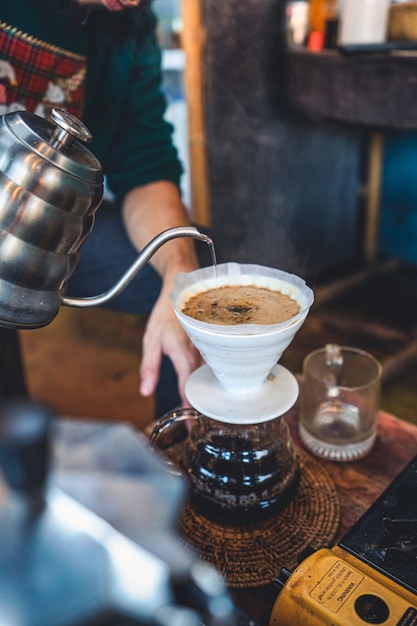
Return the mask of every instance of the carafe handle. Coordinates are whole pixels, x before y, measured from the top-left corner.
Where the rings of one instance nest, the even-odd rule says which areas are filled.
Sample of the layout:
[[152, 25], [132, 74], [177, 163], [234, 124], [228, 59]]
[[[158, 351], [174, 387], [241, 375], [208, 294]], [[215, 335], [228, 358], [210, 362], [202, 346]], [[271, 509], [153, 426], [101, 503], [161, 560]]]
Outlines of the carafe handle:
[[[149, 445], [153, 450], [157, 450], [163, 453], [174, 445], [183, 441], [187, 438], [189, 431], [189, 425], [190, 421], [195, 421], [201, 418], [203, 415], [193, 408], [186, 408], [173, 411], [166, 414], [157, 421], [149, 437]], [[169, 468], [176, 474], [181, 474], [177, 465], [165, 455], [165, 460]]]

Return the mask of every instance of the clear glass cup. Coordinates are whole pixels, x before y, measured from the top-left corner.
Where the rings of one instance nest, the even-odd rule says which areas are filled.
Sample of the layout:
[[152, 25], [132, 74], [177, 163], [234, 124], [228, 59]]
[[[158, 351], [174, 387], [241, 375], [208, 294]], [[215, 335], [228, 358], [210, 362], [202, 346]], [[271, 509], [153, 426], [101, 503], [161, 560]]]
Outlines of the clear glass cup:
[[300, 436], [306, 448], [317, 456], [335, 461], [348, 461], [360, 458], [369, 453], [376, 439], [376, 418], [380, 400], [381, 374], [382, 368], [378, 360], [368, 353], [356, 348], [330, 344], [312, 352], [304, 359], [302, 379], [300, 387], [300, 413], [299, 428]]
[[150, 446], [163, 452], [174, 471], [179, 467], [182, 474], [188, 479], [191, 503], [208, 517], [220, 521], [239, 522], [260, 520], [279, 510], [289, 502], [298, 485], [299, 473], [298, 461], [286, 421], [281, 417], [257, 424], [230, 424], [211, 419], [190, 408], [169, 413], [158, 421], [150, 436]]

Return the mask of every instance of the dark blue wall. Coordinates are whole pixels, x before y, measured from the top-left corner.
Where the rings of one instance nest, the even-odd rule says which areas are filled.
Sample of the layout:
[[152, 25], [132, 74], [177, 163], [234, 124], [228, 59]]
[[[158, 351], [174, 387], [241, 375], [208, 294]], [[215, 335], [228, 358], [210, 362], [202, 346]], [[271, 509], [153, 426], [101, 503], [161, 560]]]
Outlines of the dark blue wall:
[[417, 132], [387, 133], [384, 138], [384, 162], [381, 186], [379, 249], [382, 253], [417, 265]]
[[279, 104], [275, 96], [286, 86], [281, 81], [283, 59], [275, 46], [277, 38], [277, 2], [273, 0], [231, 0], [202, 0], [203, 16], [207, 35], [204, 64], [205, 104], [214, 237], [219, 260], [262, 263], [298, 273], [309, 278], [324, 266], [352, 258], [357, 250], [357, 227], [361, 148], [363, 139], [359, 133], [341, 126], [326, 126], [303, 119]]

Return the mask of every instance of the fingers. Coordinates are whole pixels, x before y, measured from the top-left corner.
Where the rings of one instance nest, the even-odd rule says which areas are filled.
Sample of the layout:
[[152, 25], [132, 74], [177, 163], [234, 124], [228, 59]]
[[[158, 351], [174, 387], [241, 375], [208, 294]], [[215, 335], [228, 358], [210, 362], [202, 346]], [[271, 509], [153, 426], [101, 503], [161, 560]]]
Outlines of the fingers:
[[147, 328], [143, 338], [142, 347], [142, 355], [140, 369], [140, 392], [142, 395], [147, 397], [153, 394], [158, 383], [159, 377], [159, 373], [162, 357], [162, 353], [161, 346], [156, 335]]
[[156, 314], [154, 319], [151, 315], [143, 339], [143, 349], [140, 370], [141, 383], [140, 388], [140, 393], [145, 396], [149, 396], [155, 391], [159, 378], [159, 372], [163, 355], [168, 356], [172, 362], [178, 378], [178, 389], [183, 405], [188, 406], [184, 392], [186, 380], [201, 362], [201, 358], [198, 352], [192, 344], [185, 333], [176, 320], [164, 320], [163, 324]]

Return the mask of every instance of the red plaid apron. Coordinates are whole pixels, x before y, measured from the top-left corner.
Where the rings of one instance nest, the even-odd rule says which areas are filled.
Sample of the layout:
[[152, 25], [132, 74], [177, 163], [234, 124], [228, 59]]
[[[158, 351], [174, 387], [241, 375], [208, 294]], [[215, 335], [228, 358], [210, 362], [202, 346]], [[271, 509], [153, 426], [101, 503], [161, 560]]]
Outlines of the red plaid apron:
[[68, 110], [78, 118], [82, 117], [84, 98], [84, 89], [86, 70], [86, 58], [51, 45], [29, 36], [11, 27], [4, 23], [0, 23], [0, 114], [4, 114], [10, 111], [25, 109], [45, 117], [52, 107], [62, 108]]

